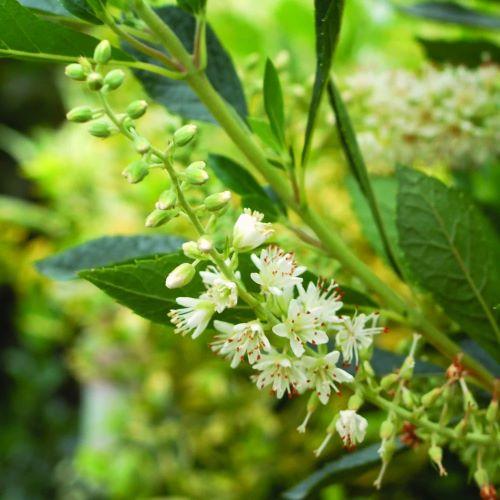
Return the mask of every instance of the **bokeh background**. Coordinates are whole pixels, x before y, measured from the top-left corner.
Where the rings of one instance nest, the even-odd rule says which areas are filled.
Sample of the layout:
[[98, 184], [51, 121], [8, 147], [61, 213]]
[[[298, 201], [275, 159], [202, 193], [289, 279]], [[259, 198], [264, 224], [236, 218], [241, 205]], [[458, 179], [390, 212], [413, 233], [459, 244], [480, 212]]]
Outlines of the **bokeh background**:
[[[212, 355], [203, 338], [195, 342], [175, 336], [168, 329], [150, 324], [114, 303], [89, 284], [76, 281], [54, 283], [36, 272], [33, 262], [62, 249], [103, 235], [145, 233], [144, 220], [162, 187], [160, 176], [136, 186], [127, 185], [119, 173], [134, 155], [120, 137], [101, 142], [87, 135], [82, 128], [64, 121], [65, 110], [88, 101], [89, 96], [76, 85], [63, 79], [63, 67], [1, 60], [0, 71], [0, 497], [8, 500], [57, 498], [72, 499], [116, 498], [273, 499], [343, 451], [334, 443], [318, 461], [313, 454], [340, 399], [318, 413], [307, 435], [295, 432], [304, 415], [305, 400], [278, 401], [254, 388], [247, 369], [231, 370], [224, 361]], [[500, 224], [500, 81], [498, 67], [498, 2], [463, 2], [463, 6], [479, 8], [497, 23], [445, 23], [414, 16], [383, 0], [348, 0], [334, 71], [351, 111], [370, 171], [384, 184], [398, 163], [430, 169], [438, 176], [467, 190], [498, 228]], [[252, 114], [262, 116], [261, 86], [265, 57], [271, 57], [279, 69], [286, 96], [290, 136], [300, 143], [314, 69], [314, 36], [312, 7], [310, 0], [209, 0], [209, 19], [239, 68]], [[380, 494], [371, 489], [375, 471], [328, 485], [317, 494], [321, 500], [362, 498], [409, 499], [475, 498], [464, 468], [451, 456], [447, 457], [448, 478], [440, 480], [420, 449], [400, 457], [388, 474], [386, 489]], [[325, 108], [313, 153], [309, 187], [319, 208], [370, 263], [383, 274], [385, 265], [369, 243], [370, 230], [359, 225], [354, 215], [356, 198], [336, 142], [332, 115]], [[154, 105], [141, 124], [147, 136], [164, 142], [181, 121]], [[229, 155], [237, 154], [218, 129], [207, 125], [196, 147], [197, 158], [213, 150]], [[283, 229], [279, 239], [297, 249], [300, 258], [314, 268], [323, 264]], [[145, 95], [131, 77], [114, 99], [118, 106]], [[406, 332], [396, 332], [383, 341], [396, 350], [404, 347]], [[429, 40], [465, 43], [469, 51], [432, 46]], [[372, 409], [368, 442], [377, 440], [377, 411]], [[190, 237], [185, 227], [175, 222], [166, 227], [169, 233]]]

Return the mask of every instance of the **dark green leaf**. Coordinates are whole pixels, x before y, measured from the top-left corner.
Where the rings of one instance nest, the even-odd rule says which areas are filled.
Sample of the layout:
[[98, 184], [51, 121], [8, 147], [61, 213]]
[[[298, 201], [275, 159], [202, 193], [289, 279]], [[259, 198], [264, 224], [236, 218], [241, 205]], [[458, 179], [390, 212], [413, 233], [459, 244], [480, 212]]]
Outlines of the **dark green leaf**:
[[[186, 83], [181, 80], [171, 80], [148, 72], [138, 71], [137, 76], [150, 96], [173, 113], [178, 114], [186, 118], [216, 123], [213, 117]], [[230, 58], [210, 26], [207, 26], [207, 64], [206, 73], [209, 80], [222, 97], [231, 105], [244, 120], [247, 115], [247, 108], [242, 87], [232, 62]], [[170, 26], [183, 43], [188, 51], [192, 52], [195, 28], [195, 20], [192, 15], [176, 7], [163, 7], [156, 11], [163, 21]], [[130, 49], [137, 59], [157, 64], [156, 61], [134, 50]]]
[[[406, 357], [394, 353], [383, 349], [375, 348], [373, 352], [373, 355], [370, 361], [376, 375], [380, 377], [394, 372], [401, 367]], [[444, 377], [444, 369], [434, 364], [416, 359], [415, 361], [414, 376], [426, 377], [439, 375]]]
[[340, 31], [341, 24], [344, 5], [344, 0], [315, 0], [315, 22], [316, 44], [316, 69], [315, 80], [309, 109], [303, 148], [302, 153], [302, 165], [306, 164], [310, 148], [319, 107], [328, 82], [330, 70]]
[[463, 193], [447, 187], [439, 181], [413, 169], [399, 168], [397, 175], [399, 181], [397, 219], [400, 244], [412, 272], [422, 287], [431, 292], [447, 314], [465, 330], [468, 335], [496, 357], [500, 359], [498, 313], [493, 308], [500, 296], [500, 244], [496, 235], [485, 218]]
[[263, 92], [264, 98], [264, 105], [266, 113], [268, 117], [273, 134], [281, 146], [285, 146], [285, 123], [284, 106], [282, 90], [278, 74], [271, 60], [267, 58], [265, 69]]
[[462, 65], [470, 67], [476, 67], [486, 62], [492, 62], [500, 65], [500, 47], [487, 39], [446, 40], [430, 40], [421, 38], [417, 38], [417, 40], [423, 48], [427, 58], [434, 62], [441, 63], [447, 63], [459, 66]]
[[[10, 57], [18, 59], [31, 59], [69, 61], [74, 60], [81, 56], [92, 57], [95, 47], [100, 40], [72, 30], [63, 26], [38, 18], [28, 9], [22, 6], [16, 0], [0, 0], [0, 57]], [[113, 49], [112, 57], [116, 60], [123, 61], [132, 61], [131, 57], [119, 49]]]
[[[337, 459], [328, 463], [291, 489], [284, 493], [283, 497], [289, 500], [300, 500], [309, 496], [316, 488], [339, 481], [343, 482], [350, 477], [357, 476], [379, 464], [380, 460], [378, 453], [380, 447], [380, 443], [376, 443], [367, 447], [351, 452], [345, 452]], [[397, 439], [395, 452], [397, 453], [404, 449], [404, 445]]]
[[459, 342], [460, 346], [464, 353], [468, 354], [473, 358], [480, 362], [486, 369], [492, 373], [495, 378], [500, 378], [500, 364], [493, 359], [489, 352], [488, 352], [471, 339], [465, 339]]
[[244, 207], [251, 208], [263, 212], [268, 220], [273, 221], [278, 217], [278, 208], [276, 202], [273, 201], [265, 190], [258, 183], [248, 171], [232, 160], [221, 155], [210, 154], [208, 160], [208, 164], [224, 185], [241, 196]]
[[394, 248], [392, 246], [381, 213], [379, 205], [371, 184], [363, 157], [357, 141], [354, 129], [345, 105], [340, 94], [333, 81], [331, 79], [328, 84], [328, 97], [336, 118], [336, 125], [340, 141], [351, 172], [357, 181], [361, 191], [366, 199], [382, 241], [385, 253], [394, 270], [399, 274], [401, 274]]
[[37, 262], [36, 266], [39, 272], [53, 279], [60, 280], [75, 279], [80, 271], [87, 269], [110, 265], [141, 257], [167, 253], [177, 250], [181, 246], [183, 239], [164, 235], [137, 235], [135, 236], [111, 236], [99, 238], [77, 246]]
[[196, 14], [204, 11], [206, 7], [206, 0], [177, 0], [177, 5], [184, 10], [192, 14]]
[[68, 11], [75, 16], [88, 22], [96, 24], [103, 24], [95, 15], [94, 11], [87, 0], [61, 0], [61, 2], [67, 11]]
[[409, 6], [399, 6], [400, 10], [411, 15], [444, 23], [456, 24], [474, 27], [496, 29], [500, 29], [500, 17], [484, 12], [474, 10], [457, 3], [449, 1], [430, 1], [423, 2]]

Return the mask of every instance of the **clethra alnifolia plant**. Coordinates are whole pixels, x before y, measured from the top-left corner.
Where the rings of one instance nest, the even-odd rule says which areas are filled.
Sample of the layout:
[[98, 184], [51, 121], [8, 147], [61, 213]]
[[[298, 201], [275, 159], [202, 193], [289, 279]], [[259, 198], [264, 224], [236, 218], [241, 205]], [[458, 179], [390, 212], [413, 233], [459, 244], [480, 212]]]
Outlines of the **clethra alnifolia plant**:
[[[455, 452], [467, 466], [484, 499], [495, 499], [499, 468], [498, 382], [476, 354], [485, 348], [496, 361], [500, 358], [498, 317], [499, 281], [498, 237], [477, 209], [457, 191], [413, 168], [397, 168], [398, 193], [392, 221], [382, 214], [345, 106], [331, 76], [331, 64], [341, 24], [343, 1], [315, 0], [317, 67], [304, 137], [287, 136], [285, 109], [278, 70], [267, 60], [262, 94], [266, 119], [248, 116], [244, 95], [230, 59], [207, 24], [205, 0], [182, 0], [177, 7], [154, 9], [144, 0], [129, 1], [121, 9], [97, 0], [87, 0], [88, 11], [123, 41], [123, 51], [102, 40], [88, 49], [91, 38], [74, 31], [78, 54], [62, 50], [58, 60], [67, 60], [66, 75], [87, 88], [96, 98], [66, 113], [69, 121], [86, 124], [89, 133], [102, 140], [119, 133], [129, 140], [138, 157], [122, 171], [128, 184], [143, 183], [154, 168], [165, 173], [165, 184], [158, 187], [158, 199], [145, 218], [145, 227], [158, 228], [177, 218], [186, 220], [193, 238], [178, 244], [170, 254], [150, 248], [131, 261], [130, 256], [80, 271], [80, 275], [144, 317], [170, 326], [170, 332], [204, 342], [235, 369], [248, 364], [257, 390], [269, 390], [275, 398], [304, 396], [304, 418], [297, 428], [303, 434], [320, 406], [329, 408], [336, 394], [348, 394], [345, 408], [334, 412], [315, 453], [321, 455], [333, 438], [340, 439], [348, 454], [362, 451], [368, 431], [368, 408], [378, 407], [385, 415], [379, 429], [380, 472], [374, 484], [379, 489], [391, 460], [405, 448], [423, 447], [440, 476], [446, 476], [446, 451]], [[383, 247], [391, 281], [383, 281], [345, 242], [333, 224], [318, 214], [307, 187], [308, 171], [321, 151], [315, 151], [314, 134], [317, 115], [329, 104], [335, 115], [340, 147], [369, 207]], [[109, 94], [118, 91], [128, 74], [120, 66], [131, 68], [151, 96], [187, 121], [160, 145], [140, 133], [139, 120], [147, 113], [148, 103], [143, 99], [124, 104], [119, 112], [110, 105]], [[290, 249], [277, 244], [284, 230], [289, 230], [312, 250], [361, 284], [361, 292], [313, 274], [319, 269], [307, 269]], [[196, 157], [196, 138], [203, 132], [193, 121], [216, 121], [244, 158], [245, 168], [223, 156]], [[414, 332], [396, 369], [386, 369], [374, 344], [392, 322]], [[11, 0], [6, 3], [31, 22], [46, 23]], [[214, 192], [213, 171], [227, 189]], [[457, 332], [470, 338], [467, 351], [459, 344]], [[262, 187], [249, 172], [256, 172], [267, 186]], [[60, 32], [56, 31], [52, 45], [56, 48]], [[5, 46], [16, 48], [15, 41], [8, 39]], [[433, 297], [431, 306], [425, 292]]]

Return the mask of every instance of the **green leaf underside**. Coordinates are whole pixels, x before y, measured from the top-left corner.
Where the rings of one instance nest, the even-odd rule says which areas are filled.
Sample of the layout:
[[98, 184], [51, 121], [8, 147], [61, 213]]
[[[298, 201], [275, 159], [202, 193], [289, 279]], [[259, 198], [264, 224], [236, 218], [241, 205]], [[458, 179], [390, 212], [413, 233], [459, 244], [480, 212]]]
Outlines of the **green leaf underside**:
[[421, 286], [430, 292], [450, 317], [462, 327], [470, 337], [491, 353], [496, 359], [500, 359], [498, 313], [493, 308], [500, 296], [500, 245], [497, 236], [481, 213], [461, 192], [447, 187], [439, 181], [412, 169], [400, 168], [396, 174], [399, 182], [397, 220], [400, 245], [413, 274]]
[[263, 92], [265, 110], [268, 117], [271, 129], [276, 139], [281, 146], [285, 146], [285, 120], [283, 96], [279, 76], [271, 60], [267, 58], [265, 69]]
[[316, 69], [314, 85], [309, 109], [302, 153], [302, 164], [306, 163], [311, 143], [319, 107], [329, 78], [329, 74], [340, 31], [342, 16], [344, 5], [344, 0], [315, 0], [315, 22], [316, 44]]
[[474, 68], [484, 63], [485, 61], [500, 64], [500, 47], [488, 40], [484, 39], [446, 40], [417, 38], [417, 40], [424, 50], [427, 58], [438, 63], [447, 63], [459, 66], [463, 65]]
[[[337, 459], [327, 463], [304, 480], [282, 495], [288, 500], [300, 500], [306, 498], [316, 489], [320, 486], [325, 486], [339, 481], [343, 481], [349, 477], [361, 474], [379, 464], [381, 460], [377, 452], [380, 447], [380, 443], [376, 443], [371, 445], [349, 453], [344, 453]], [[405, 449], [404, 445], [399, 440], [395, 440], [396, 454]]]
[[[159, 103], [163, 105], [171, 112], [185, 118], [216, 123], [214, 118], [186, 83], [181, 80], [171, 80], [145, 71], [136, 71], [137, 76], [150, 96]], [[207, 64], [206, 73], [209, 80], [222, 97], [231, 105], [244, 120], [248, 113], [245, 99], [242, 87], [231, 59], [221, 44], [211, 27], [207, 25]], [[156, 10], [163, 21], [170, 26], [180, 39], [188, 51], [192, 52], [195, 27], [195, 20], [193, 16], [179, 8], [173, 7], [164, 7]], [[127, 50], [134, 54], [137, 59], [154, 64], [159, 64], [155, 60], [146, 56], [127, 46]]]
[[136, 235], [132, 236], [108, 236], [96, 239], [71, 248], [42, 260], [36, 262], [36, 267], [39, 272], [50, 278], [58, 280], [68, 280], [77, 278], [80, 271], [87, 269], [100, 267], [127, 261], [141, 257], [170, 253], [179, 249], [184, 240], [180, 238], [164, 235]]
[[249, 208], [263, 212], [268, 221], [275, 221], [279, 215], [279, 210], [277, 204], [272, 200], [264, 189], [258, 183], [250, 173], [234, 161], [222, 155], [210, 154], [208, 160], [208, 164], [222, 183], [228, 188], [238, 194], [242, 197], [242, 207]]
[[336, 120], [336, 125], [340, 141], [349, 167], [352, 174], [357, 181], [361, 191], [366, 199], [382, 242], [388, 260], [397, 274], [401, 275], [396, 252], [391, 243], [380, 209], [377, 198], [374, 193], [363, 157], [357, 141], [354, 129], [350, 118], [341, 96], [332, 79], [329, 80], [328, 87], [328, 95], [330, 104], [334, 112]]
[[95, 15], [93, 10], [90, 6], [86, 0], [60, 0], [64, 7], [68, 11], [75, 16], [88, 22], [96, 24], [103, 24]]
[[[39, 18], [28, 9], [24, 7], [14, 0], [0, 0], [0, 56], [31, 60], [35, 59], [68, 61], [66, 60], [75, 60], [81, 56], [92, 57], [95, 47], [99, 43], [98, 39], [51, 22]], [[113, 48], [112, 56], [114, 60], [123, 61], [132, 61], [132, 57], [119, 49]]]
[[19, 3], [25, 7], [36, 10], [41, 12], [55, 15], [60, 16], [70, 16], [71, 14], [63, 6], [59, 0], [20, 0]]
[[400, 6], [399, 9], [406, 13], [414, 16], [444, 23], [456, 24], [474, 27], [496, 29], [500, 29], [500, 17], [487, 13], [474, 10], [457, 3], [449, 1], [431, 1], [418, 3], [410, 6]]

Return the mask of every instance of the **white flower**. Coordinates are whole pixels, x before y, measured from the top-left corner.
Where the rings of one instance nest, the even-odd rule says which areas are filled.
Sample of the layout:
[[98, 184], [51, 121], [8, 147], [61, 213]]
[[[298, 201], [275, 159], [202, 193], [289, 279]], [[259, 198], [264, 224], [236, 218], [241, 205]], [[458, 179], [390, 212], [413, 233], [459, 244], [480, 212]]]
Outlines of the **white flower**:
[[291, 359], [284, 354], [273, 352], [262, 356], [261, 360], [254, 364], [253, 368], [262, 372], [259, 375], [255, 376], [256, 384], [260, 390], [269, 385], [270, 385], [278, 398], [281, 398], [286, 391], [290, 397], [291, 396], [301, 392], [305, 388], [306, 378], [302, 368], [297, 364], [296, 360]]
[[[228, 280], [213, 266], [208, 266], [205, 271], [200, 271], [200, 275], [207, 289], [206, 295], [212, 300], [215, 305], [215, 309], [219, 314], [227, 308], [235, 307], [238, 299], [237, 286], [233, 281]], [[236, 278], [240, 277], [239, 273], [236, 273]]]
[[310, 311], [304, 309], [301, 303], [297, 299], [290, 300], [287, 317], [285, 321], [274, 326], [272, 330], [276, 335], [290, 339], [291, 348], [294, 354], [299, 358], [305, 352], [304, 343], [309, 342], [314, 345], [324, 344], [328, 342], [328, 335], [321, 329], [322, 325], [319, 317]]
[[299, 276], [307, 269], [302, 266], [297, 266], [292, 253], [286, 253], [277, 246], [271, 246], [261, 251], [260, 257], [254, 254], [251, 255], [251, 259], [260, 272], [251, 274], [252, 280], [261, 286], [262, 292], [281, 296], [284, 290], [300, 284], [303, 280]]
[[302, 361], [303, 365], [306, 371], [307, 381], [308, 385], [314, 388], [320, 401], [324, 404], [328, 403], [331, 393], [331, 389], [338, 393], [337, 384], [352, 382], [354, 379], [352, 375], [345, 371], [337, 367], [337, 363], [341, 354], [337, 351], [333, 351], [322, 357], [303, 356]]
[[261, 245], [272, 235], [274, 231], [269, 223], [263, 223], [262, 220], [264, 216], [261, 213], [245, 208], [243, 213], [238, 218], [233, 229], [233, 246], [237, 252], [243, 252], [249, 251]]
[[321, 321], [330, 325], [339, 321], [339, 319], [336, 313], [342, 308], [343, 304], [341, 300], [341, 294], [337, 291], [338, 285], [332, 281], [328, 286], [324, 286], [321, 281], [316, 285], [310, 282], [305, 290], [301, 284], [298, 288], [299, 298], [304, 307], [320, 317]]
[[197, 338], [206, 328], [215, 311], [215, 306], [213, 302], [207, 299], [207, 297], [204, 293], [199, 299], [187, 297], [177, 297], [176, 302], [184, 308], [171, 310], [168, 315], [175, 326], [174, 332], [184, 335], [192, 332], [192, 339]]
[[[349, 363], [354, 359], [357, 366], [359, 359], [359, 350], [369, 347], [373, 341], [373, 336], [380, 333], [384, 328], [375, 326], [378, 318], [378, 314], [374, 313], [367, 315], [362, 313], [356, 315], [352, 318], [348, 316], [342, 316], [341, 321], [338, 325], [332, 327], [338, 331], [335, 338], [337, 347], [341, 349], [343, 356], [344, 362]], [[366, 325], [371, 321], [371, 326]]]
[[365, 437], [368, 424], [367, 420], [363, 417], [359, 415], [353, 410], [344, 410], [339, 412], [339, 416], [335, 427], [343, 442], [345, 447], [349, 449], [353, 448], [357, 443], [361, 443]]
[[235, 325], [225, 322], [216, 320], [213, 325], [222, 335], [217, 336], [215, 341], [211, 345], [212, 350], [222, 355], [227, 355], [228, 358], [232, 358], [231, 363], [231, 368], [236, 368], [246, 355], [249, 363], [253, 364], [261, 358], [261, 352], [270, 350], [271, 346], [259, 322], [255, 321]]

